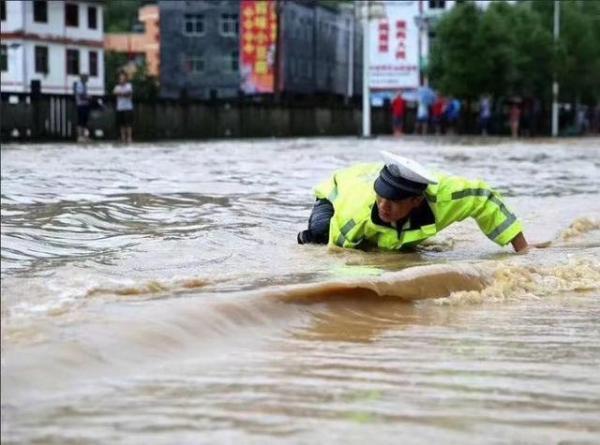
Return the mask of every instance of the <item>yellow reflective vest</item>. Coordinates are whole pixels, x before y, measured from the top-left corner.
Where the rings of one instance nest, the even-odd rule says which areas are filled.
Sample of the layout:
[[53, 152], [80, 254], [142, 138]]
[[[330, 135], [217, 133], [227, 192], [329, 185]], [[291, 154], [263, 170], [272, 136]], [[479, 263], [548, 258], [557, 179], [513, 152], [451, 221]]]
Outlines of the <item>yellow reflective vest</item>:
[[437, 175], [438, 183], [427, 187], [424, 194], [426, 201], [434, 216], [435, 223], [412, 228], [410, 224], [410, 217], [406, 224], [399, 230], [393, 227], [376, 224], [371, 217], [376, 201], [374, 182], [384, 164], [360, 164], [335, 172], [329, 179], [315, 187], [315, 196], [320, 199], [327, 199], [333, 204], [334, 214], [330, 221], [329, 244], [347, 248], [355, 248], [364, 243], [375, 245], [382, 249], [393, 250], [414, 246], [431, 237], [454, 222], [461, 221], [468, 217], [473, 217], [484, 234], [493, 241], [502, 246], [508, 244], [522, 229], [522, 224], [504, 204], [500, 195], [489, 187], [485, 182], [478, 180], [471, 180], [455, 176]]

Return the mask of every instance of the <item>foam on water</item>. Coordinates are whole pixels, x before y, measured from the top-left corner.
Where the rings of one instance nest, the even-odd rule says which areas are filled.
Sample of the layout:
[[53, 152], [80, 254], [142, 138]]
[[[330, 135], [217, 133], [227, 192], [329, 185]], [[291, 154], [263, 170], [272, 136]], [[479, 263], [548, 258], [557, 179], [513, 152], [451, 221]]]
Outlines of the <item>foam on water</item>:
[[561, 232], [559, 239], [566, 241], [572, 240], [574, 238], [580, 237], [587, 234], [591, 232], [600, 230], [600, 220], [586, 217], [582, 217], [575, 220], [568, 228]]
[[547, 267], [522, 264], [498, 264], [488, 265], [488, 269], [492, 272], [493, 278], [487, 286], [480, 290], [464, 290], [453, 292], [450, 296], [436, 300], [437, 304], [468, 304], [488, 302], [496, 302], [523, 299], [535, 299], [544, 297], [568, 294], [569, 292], [582, 293], [600, 290], [600, 261], [596, 258], [576, 258], [563, 265], [555, 265]]

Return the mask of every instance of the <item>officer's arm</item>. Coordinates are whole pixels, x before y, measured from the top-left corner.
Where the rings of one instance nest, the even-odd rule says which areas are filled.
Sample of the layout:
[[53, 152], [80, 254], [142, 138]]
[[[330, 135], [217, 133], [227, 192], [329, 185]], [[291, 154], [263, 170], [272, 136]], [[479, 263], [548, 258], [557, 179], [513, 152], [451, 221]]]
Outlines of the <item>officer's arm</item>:
[[527, 243], [523, 235], [523, 230], [522, 225], [516, 216], [505, 204], [500, 194], [488, 187], [486, 183], [480, 182], [479, 186], [486, 192], [483, 195], [474, 197], [474, 202], [473, 204], [476, 209], [472, 215], [477, 222], [481, 230], [494, 242], [502, 246], [511, 243], [515, 251], [519, 252], [527, 247]]
[[521, 223], [516, 216], [505, 204], [500, 194], [493, 190], [485, 182], [477, 180], [470, 180], [456, 177], [446, 178], [444, 186], [447, 197], [445, 203], [449, 207], [445, 213], [448, 223], [462, 220], [468, 217], [474, 218], [482, 231], [489, 239], [502, 246], [511, 243], [517, 252], [528, 246], [522, 234], [523, 229]]

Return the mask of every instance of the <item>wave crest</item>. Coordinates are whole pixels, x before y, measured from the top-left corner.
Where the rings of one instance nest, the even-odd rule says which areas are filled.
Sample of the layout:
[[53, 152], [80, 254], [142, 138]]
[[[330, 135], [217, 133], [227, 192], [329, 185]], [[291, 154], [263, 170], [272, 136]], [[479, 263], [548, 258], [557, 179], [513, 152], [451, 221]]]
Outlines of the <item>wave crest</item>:
[[569, 292], [584, 292], [600, 288], [600, 262], [593, 259], [579, 259], [570, 261], [568, 264], [543, 267], [497, 264], [493, 273], [494, 278], [490, 284], [481, 290], [466, 290], [453, 292], [450, 296], [436, 300], [436, 304], [447, 304], [451, 305], [481, 303], [485, 301], [493, 301], [493, 302], [531, 298], [537, 298]]

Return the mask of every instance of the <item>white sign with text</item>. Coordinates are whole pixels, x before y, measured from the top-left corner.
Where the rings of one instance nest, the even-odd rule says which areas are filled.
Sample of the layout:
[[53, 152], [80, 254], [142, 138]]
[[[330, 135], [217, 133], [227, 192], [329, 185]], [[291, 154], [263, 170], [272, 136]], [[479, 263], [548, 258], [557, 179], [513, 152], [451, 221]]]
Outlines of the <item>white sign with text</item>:
[[370, 67], [370, 89], [388, 89], [415, 88], [419, 86], [419, 78], [418, 29], [416, 21], [419, 15], [419, 1], [387, 1], [381, 2], [385, 10], [385, 15], [380, 18], [371, 20], [369, 29]]

